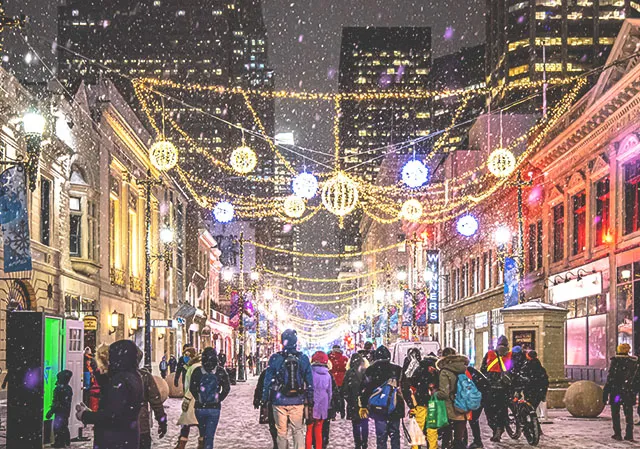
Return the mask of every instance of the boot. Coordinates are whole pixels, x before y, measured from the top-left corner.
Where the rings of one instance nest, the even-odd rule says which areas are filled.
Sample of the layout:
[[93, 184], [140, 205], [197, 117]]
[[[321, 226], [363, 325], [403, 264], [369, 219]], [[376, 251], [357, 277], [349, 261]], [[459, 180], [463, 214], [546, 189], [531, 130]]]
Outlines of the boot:
[[467, 449], [480, 449], [484, 448], [483, 443], [480, 441], [473, 441], [468, 447]]
[[198, 444], [197, 449], [204, 449], [204, 438], [202, 437], [201, 436], [198, 440]]
[[501, 441], [501, 437], [504, 431], [502, 428], [498, 427], [495, 428], [493, 435], [490, 440], [493, 442], [499, 442]]
[[188, 439], [181, 437], [179, 437], [179, 439], [174, 449], [186, 449], [186, 444], [187, 446]]

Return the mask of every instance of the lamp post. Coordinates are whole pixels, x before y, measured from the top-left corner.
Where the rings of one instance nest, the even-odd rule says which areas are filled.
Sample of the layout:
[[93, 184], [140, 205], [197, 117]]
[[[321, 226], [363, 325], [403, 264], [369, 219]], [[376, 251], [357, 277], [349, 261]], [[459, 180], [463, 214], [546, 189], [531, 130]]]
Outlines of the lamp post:
[[518, 261], [518, 295], [519, 303], [524, 302], [524, 287], [523, 283], [524, 273], [524, 228], [523, 205], [523, 187], [531, 186], [533, 183], [531, 173], [528, 180], [523, 179], [520, 171], [518, 171], [517, 178], [510, 184], [517, 188], [517, 199], [518, 239], [517, 255]]
[[245, 339], [246, 337], [244, 325], [245, 301], [244, 276], [244, 235], [242, 232], [238, 241], [239, 245], [240, 267], [239, 312], [239, 316], [238, 335], [239, 343], [237, 359], [238, 370], [237, 371], [237, 382], [246, 382], [245, 357], [244, 351], [246, 342]]
[[25, 135], [27, 151], [27, 158], [25, 164], [25, 168], [29, 183], [29, 187], [31, 191], [35, 191], [37, 181], [42, 140], [46, 125], [46, 119], [40, 114], [32, 109], [24, 114], [22, 122]]

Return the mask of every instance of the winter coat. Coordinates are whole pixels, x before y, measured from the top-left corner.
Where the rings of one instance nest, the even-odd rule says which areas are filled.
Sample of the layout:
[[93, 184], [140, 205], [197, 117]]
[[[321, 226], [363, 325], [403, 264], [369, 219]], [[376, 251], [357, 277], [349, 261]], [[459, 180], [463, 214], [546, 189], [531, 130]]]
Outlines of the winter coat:
[[333, 382], [332, 377], [326, 365], [312, 365], [313, 381], [313, 392], [314, 396], [313, 419], [327, 419], [329, 416], [329, 410], [331, 407], [332, 396], [333, 392], [332, 385]]
[[[189, 389], [192, 397], [195, 398], [195, 409], [205, 408], [219, 409], [222, 402], [228, 395], [230, 391], [230, 382], [226, 370], [218, 365], [218, 358], [216, 350], [210, 347], [205, 349], [202, 355], [202, 364], [201, 368], [194, 370], [191, 374], [189, 381]], [[204, 375], [214, 373], [217, 378], [217, 383], [218, 389], [215, 395], [215, 399], [206, 403], [200, 403], [201, 382]], [[207, 400], [205, 397], [203, 400]]]
[[426, 407], [433, 393], [437, 388], [439, 381], [438, 371], [436, 366], [437, 358], [433, 357], [427, 357], [419, 361], [419, 366], [414, 372], [412, 377], [405, 377], [405, 382], [403, 382], [403, 396], [409, 408], [414, 408], [418, 406]]
[[637, 357], [625, 355], [615, 355], [611, 360], [606, 383], [604, 389], [603, 399], [605, 403], [608, 402], [616, 404], [634, 405], [638, 387], [639, 366]]
[[[187, 388], [184, 393], [183, 403], [185, 401], [189, 402], [187, 411], [182, 411], [177, 423], [179, 425], [199, 425], [195, 413], [195, 402], [189, 388]], [[190, 380], [193, 372], [201, 367], [201, 362], [200, 355], [190, 360], [190, 364], [186, 373], [185, 382], [190, 385]]]
[[328, 356], [331, 363], [331, 367], [330, 371], [336, 382], [338, 387], [342, 387], [347, 368], [346, 369], [349, 359], [340, 351], [332, 351]]
[[361, 391], [362, 383], [367, 366], [367, 361], [363, 356], [358, 353], [353, 355], [350, 361], [350, 366], [345, 376], [342, 388], [343, 395], [347, 404], [347, 419], [354, 420], [352, 419], [359, 420], [359, 405], [358, 401]]
[[68, 385], [72, 376], [72, 372], [69, 370], [62, 370], [57, 375], [57, 382], [53, 392], [53, 398], [51, 406], [50, 413], [54, 414], [59, 417], [69, 418], [71, 410], [73, 394], [72, 388]]
[[139, 443], [139, 431], [138, 420], [144, 397], [142, 380], [137, 370], [137, 347], [131, 340], [121, 340], [109, 345], [109, 363], [108, 382], [102, 396], [97, 412], [89, 411], [84, 412], [82, 416], [83, 424], [94, 424], [94, 449], [138, 449]]
[[333, 376], [331, 374], [332, 386], [332, 397], [328, 413], [328, 419], [332, 420], [336, 418], [337, 415], [340, 410], [343, 410], [344, 404], [342, 400], [341, 401], [340, 387], [338, 387], [336, 382]]
[[169, 372], [172, 373], [176, 372], [177, 366], [177, 361], [175, 357], [173, 356], [172, 355], [169, 359], [168, 363], [169, 367]]
[[258, 378], [257, 384], [255, 390], [254, 388], [253, 404], [255, 408], [259, 408], [261, 404], [262, 398], [262, 393], [264, 386], [264, 379], [266, 374], [266, 370], [263, 370], [260, 374]]
[[182, 375], [183, 378], [183, 386], [189, 385], [187, 384], [185, 375], [189, 367], [189, 363], [190, 359], [188, 356], [184, 355], [178, 360], [177, 364], [176, 373], [174, 379], [174, 386], [177, 387], [179, 386], [179, 380]]
[[[314, 393], [313, 390], [313, 376], [310, 362], [308, 357], [304, 354], [296, 350], [297, 336], [292, 332], [284, 331], [283, 338], [284, 347], [283, 351], [275, 353], [270, 357], [266, 371], [263, 390], [262, 402], [271, 402], [273, 406], [300, 405], [313, 402]], [[279, 393], [280, 385], [283, 380], [279, 378], [285, 362], [286, 357], [290, 354], [297, 354], [299, 361], [299, 368], [301, 377], [305, 385], [305, 391], [299, 395], [293, 396], [286, 396]]]
[[546, 397], [549, 385], [549, 379], [546, 371], [539, 359], [535, 358], [525, 362], [521, 371], [521, 376], [524, 387], [524, 394], [526, 399], [532, 402], [544, 401]]
[[376, 349], [374, 357], [375, 361], [367, 368], [362, 382], [360, 398], [360, 402], [364, 408], [368, 405], [369, 399], [375, 389], [382, 385], [389, 379], [396, 379], [398, 384], [398, 400], [396, 408], [389, 418], [398, 419], [403, 418], [405, 414], [404, 403], [401, 392], [403, 379], [401, 367], [390, 362], [390, 352], [386, 347], [381, 346]]
[[457, 378], [459, 374], [464, 374], [469, 363], [469, 359], [463, 355], [452, 355], [443, 358], [438, 361], [437, 366], [440, 371], [438, 389], [436, 393], [437, 398], [445, 401], [448, 417], [450, 421], [461, 421], [466, 420], [466, 414], [455, 410], [454, 404], [457, 387]]
[[145, 368], [138, 369], [138, 371], [142, 379], [143, 385], [143, 394], [144, 402], [140, 411], [139, 422], [140, 434], [149, 434], [151, 431], [151, 418], [149, 410], [149, 405], [155, 418], [158, 423], [166, 421], [166, 415], [159, 390], [153, 375]]
[[371, 364], [373, 362], [374, 358], [374, 352], [375, 351], [362, 349], [363, 350], [359, 350], [358, 353], [359, 354]]

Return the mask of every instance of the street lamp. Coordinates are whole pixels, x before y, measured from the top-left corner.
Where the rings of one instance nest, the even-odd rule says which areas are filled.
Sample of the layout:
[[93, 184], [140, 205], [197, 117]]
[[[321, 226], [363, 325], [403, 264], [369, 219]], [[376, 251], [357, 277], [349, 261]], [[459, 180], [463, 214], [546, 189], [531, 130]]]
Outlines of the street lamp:
[[46, 120], [41, 114], [34, 110], [30, 110], [24, 114], [22, 122], [26, 140], [27, 150], [26, 173], [28, 177], [30, 190], [34, 191], [36, 187], [42, 139], [46, 126]]
[[131, 317], [129, 320], [129, 328], [130, 330], [129, 335], [130, 337], [134, 335], [138, 329], [138, 318], [136, 317]]
[[229, 267], [222, 270], [222, 277], [224, 281], [229, 282], [233, 281], [234, 277], [234, 272], [233, 268]]
[[509, 228], [505, 226], [499, 226], [494, 232], [494, 240], [499, 246], [503, 246], [507, 244], [511, 239], [511, 232]]
[[273, 290], [269, 289], [266, 289], [263, 293], [263, 298], [267, 301], [273, 300], [274, 296], [274, 294]]
[[118, 327], [119, 327], [119, 315], [115, 309], [109, 317], [109, 324], [111, 328], [112, 326], [112, 330], [109, 331], [109, 335], [110, 335], [116, 332]]
[[260, 278], [260, 273], [257, 271], [252, 271], [250, 274], [250, 279], [255, 282], [259, 280]]
[[403, 270], [399, 271], [398, 271], [396, 275], [398, 281], [403, 282], [407, 280], [407, 272]]
[[160, 238], [161, 242], [165, 245], [167, 245], [173, 242], [174, 240], [174, 234], [175, 234], [173, 229], [167, 226], [168, 227], [163, 227], [160, 232]]

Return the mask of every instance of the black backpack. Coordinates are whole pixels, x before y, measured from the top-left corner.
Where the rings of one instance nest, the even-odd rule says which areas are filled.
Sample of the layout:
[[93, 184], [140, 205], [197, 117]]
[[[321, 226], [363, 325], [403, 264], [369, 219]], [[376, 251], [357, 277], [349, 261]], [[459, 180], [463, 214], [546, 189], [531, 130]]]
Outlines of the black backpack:
[[304, 392], [304, 379], [303, 381], [300, 365], [300, 354], [296, 352], [288, 353], [282, 353], [284, 361], [278, 374], [280, 389], [279, 387], [279, 392], [285, 396], [289, 397], [298, 396]]

